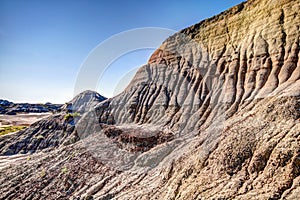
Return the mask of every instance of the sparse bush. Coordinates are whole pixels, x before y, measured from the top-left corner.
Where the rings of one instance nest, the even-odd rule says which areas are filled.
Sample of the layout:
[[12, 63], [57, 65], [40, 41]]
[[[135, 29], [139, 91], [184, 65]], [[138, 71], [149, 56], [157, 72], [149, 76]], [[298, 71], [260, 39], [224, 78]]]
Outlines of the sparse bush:
[[63, 167], [61, 171], [64, 173], [67, 173], [68, 171], [67, 167]]
[[39, 135], [35, 137], [37, 138], [36, 139], [40, 140], [44, 139], [44, 136], [43, 135]]
[[46, 174], [46, 172], [44, 168], [43, 167], [40, 173], [40, 177], [43, 178]]

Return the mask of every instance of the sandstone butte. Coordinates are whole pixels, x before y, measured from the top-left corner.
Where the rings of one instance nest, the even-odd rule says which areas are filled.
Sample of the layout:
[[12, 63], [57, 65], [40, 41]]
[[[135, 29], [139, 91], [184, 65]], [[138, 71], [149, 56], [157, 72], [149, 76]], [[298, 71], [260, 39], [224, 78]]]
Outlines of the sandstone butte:
[[222, 13], [185, 29], [168, 38], [152, 55], [148, 63], [141, 67], [128, 87], [118, 96], [96, 103], [79, 117], [64, 118], [66, 111], [55, 114], [34, 124], [27, 129], [0, 138], [1, 167], [0, 180], [0, 199], [7, 199], [169, 199], [300, 199], [300, 71], [299, 48], [300, 0], [249, 0]]

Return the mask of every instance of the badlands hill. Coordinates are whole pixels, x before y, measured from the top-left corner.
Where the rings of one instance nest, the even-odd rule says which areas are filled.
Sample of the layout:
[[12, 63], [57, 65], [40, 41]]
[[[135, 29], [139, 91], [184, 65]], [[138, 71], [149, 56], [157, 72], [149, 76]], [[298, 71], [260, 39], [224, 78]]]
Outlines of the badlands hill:
[[[0, 198], [7, 199], [183, 199], [300, 199], [300, 187], [300, 70], [299, 50], [300, 22], [299, 12], [300, 4], [299, 0], [249, 0], [220, 14], [181, 31], [170, 37], [153, 53], [148, 63], [141, 67], [128, 87], [118, 96], [105, 100], [90, 108], [79, 116], [65, 117], [66, 113], [38, 122], [25, 131], [18, 132], [15, 136], [0, 137], [1, 168], [0, 183]], [[53, 145], [39, 145], [53, 142], [58, 141]], [[36, 135], [39, 130], [43, 137]], [[54, 122], [49, 127], [49, 121]]]

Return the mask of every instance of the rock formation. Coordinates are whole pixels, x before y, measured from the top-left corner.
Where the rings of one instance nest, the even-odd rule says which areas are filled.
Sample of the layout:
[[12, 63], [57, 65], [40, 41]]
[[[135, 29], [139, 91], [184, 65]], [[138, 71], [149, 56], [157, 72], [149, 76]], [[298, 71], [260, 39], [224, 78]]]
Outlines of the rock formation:
[[[70, 133], [76, 135], [76, 139], [70, 142], [61, 143], [54, 149], [48, 148], [27, 156], [4, 157], [0, 166], [3, 172], [0, 177], [0, 197], [4, 199], [55, 199], [59, 198], [70, 199], [300, 199], [300, 186], [300, 134], [300, 70], [299, 49], [300, 19], [299, 14], [300, 2], [296, 0], [249, 0], [220, 14], [181, 31], [167, 39], [153, 54], [146, 65], [142, 66], [124, 92], [113, 98], [105, 100], [84, 114]], [[13, 154], [19, 152], [12, 148]], [[20, 132], [16, 135], [25, 135]], [[4, 147], [1, 152], [6, 152]]]

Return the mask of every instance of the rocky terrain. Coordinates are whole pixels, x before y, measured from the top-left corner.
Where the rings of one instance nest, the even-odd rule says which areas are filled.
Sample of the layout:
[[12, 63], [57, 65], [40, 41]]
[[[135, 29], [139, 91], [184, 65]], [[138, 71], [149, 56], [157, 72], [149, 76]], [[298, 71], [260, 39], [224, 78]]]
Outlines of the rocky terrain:
[[0, 137], [1, 168], [0, 183], [0, 199], [7, 199], [251, 199], [300, 199], [300, 194], [300, 51], [299, 41], [300, 31], [300, 2], [296, 0], [249, 0], [220, 14], [181, 31], [167, 39], [153, 54], [146, 65], [142, 66], [124, 92], [117, 96], [79, 110], [80, 116], [74, 115], [77, 109], [69, 109], [33, 124], [30, 128], [12, 135]]
[[39, 104], [21, 103], [15, 103], [5, 100], [0, 99], [0, 114], [13, 115], [15, 115], [19, 113], [38, 113], [55, 112], [60, 110], [60, 107], [63, 105], [57, 104], [53, 104], [49, 103], [43, 104]]
[[[90, 107], [95, 105], [106, 99], [97, 93], [90, 91], [85, 91], [78, 95], [72, 100], [61, 107], [61, 111], [49, 116], [47, 116], [40, 120], [34, 123], [28, 128], [24, 130], [18, 132], [14, 134], [5, 135], [0, 138], [0, 143], [1, 155], [12, 155], [18, 153], [32, 153], [38, 150], [47, 149], [52, 149], [59, 146], [60, 144], [67, 143], [71, 141], [73, 142], [79, 140], [79, 137], [74, 129], [76, 123], [80, 117], [80, 111], [88, 110]], [[84, 101], [84, 103], [80, 102]], [[81, 105], [77, 107], [77, 105]]]

